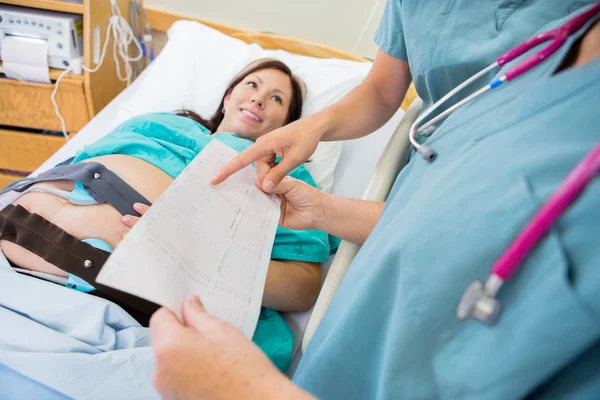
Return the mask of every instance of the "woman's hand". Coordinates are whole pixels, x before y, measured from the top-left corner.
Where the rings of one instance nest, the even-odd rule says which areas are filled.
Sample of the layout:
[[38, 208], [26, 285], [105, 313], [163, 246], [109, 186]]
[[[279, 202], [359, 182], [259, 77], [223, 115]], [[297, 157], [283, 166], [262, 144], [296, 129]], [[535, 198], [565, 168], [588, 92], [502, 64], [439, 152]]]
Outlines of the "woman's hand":
[[183, 307], [183, 325], [171, 311], [163, 307], [153, 315], [150, 321], [151, 341], [155, 351], [156, 361], [154, 376], [154, 385], [163, 398], [175, 399], [227, 399], [250, 398], [273, 399], [305, 399], [310, 397], [295, 386], [277, 370], [264, 353], [239, 331], [227, 323], [207, 313], [197, 297], [193, 296], [185, 301]]
[[[129, 215], [124, 215], [121, 219], [122, 224], [129, 228], [122, 233], [123, 238], [133, 226], [139, 221], [140, 217]], [[142, 203], [134, 203], [133, 207], [139, 214], [143, 216], [150, 206]]]
[[325, 214], [323, 204], [323, 200], [326, 195], [317, 189], [299, 180], [289, 177], [285, 177], [275, 189], [274, 193], [281, 198], [281, 214], [279, 224], [281, 227], [295, 230], [318, 229], [322, 226], [325, 219]]
[[[306, 118], [294, 122], [261, 137], [251, 146], [245, 150], [224, 166], [211, 183], [216, 186], [233, 174], [256, 161], [257, 181], [266, 193], [271, 193], [287, 174], [309, 158], [314, 152], [321, 138], [323, 131], [317, 118]], [[276, 156], [281, 157], [280, 163], [275, 163]]]

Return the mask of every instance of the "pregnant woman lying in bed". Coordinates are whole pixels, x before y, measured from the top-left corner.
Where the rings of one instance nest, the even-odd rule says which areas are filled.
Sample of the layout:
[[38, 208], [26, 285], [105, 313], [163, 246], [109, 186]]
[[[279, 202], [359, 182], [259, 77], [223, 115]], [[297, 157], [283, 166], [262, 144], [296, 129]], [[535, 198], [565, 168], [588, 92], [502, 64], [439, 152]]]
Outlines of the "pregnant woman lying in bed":
[[[16, 268], [62, 277], [67, 287], [104, 297], [119, 304], [144, 326], [157, 306], [141, 299], [95, 284], [94, 279], [108, 255], [117, 245], [128, 228], [122, 221], [125, 215], [140, 215], [132, 208], [135, 202], [151, 205], [204, 147], [213, 139], [220, 140], [238, 152], [248, 147], [259, 137], [300, 117], [303, 99], [303, 85], [284, 64], [276, 60], [264, 59], [252, 63], [237, 75], [229, 86], [215, 115], [207, 121], [189, 111], [149, 114], [131, 119], [97, 142], [84, 148], [72, 161], [40, 175], [33, 184], [17, 186], [21, 196], [0, 211], [0, 246], [6, 258]], [[280, 367], [284, 368], [289, 360], [293, 338], [290, 330], [275, 311], [306, 311], [312, 306], [321, 287], [320, 263], [326, 261], [330, 251], [327, 235], [319, 231], [294, 231], [278, 228], [269, 266], [263, 300], [263, 309], [254, 339]], [[289, 175], [314, 185], [314, 181], [304, 167], [300, 166]]]

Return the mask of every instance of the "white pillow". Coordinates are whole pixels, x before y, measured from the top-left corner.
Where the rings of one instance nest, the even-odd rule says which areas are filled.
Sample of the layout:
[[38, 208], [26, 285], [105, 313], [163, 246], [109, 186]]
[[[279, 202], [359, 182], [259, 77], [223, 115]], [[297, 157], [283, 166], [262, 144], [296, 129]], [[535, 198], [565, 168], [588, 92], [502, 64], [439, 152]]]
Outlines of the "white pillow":
[[[178, 21], [169, 30], [167, 44], [156, 59], [137, 80], [142, 80], [137, 91], [121, 106], [112, 127], [130, 118], [149, 112], [172, 111], [183, 108], [192, 110], [207, 118], [215, 112], [229, 83], [236, 74], [255, 59], [269, 57], [281, 60], [303, 79], [307, 87], [307, 95], [302, 116], [310, 115], [337, 101], [364, 79], [371, 66], [371, 62], [359, 62], [334, 59], [324, 59], [295, 55], [282, 51], [265, 50], [255, 44], [250, 45], [199, 23], [190, 21]], [[329, 192], [333, 184], [334, 172], [342, 151], [342, 142], [324, 142], [319, 145], [310, 162], [305, 165], [321, 190]]]

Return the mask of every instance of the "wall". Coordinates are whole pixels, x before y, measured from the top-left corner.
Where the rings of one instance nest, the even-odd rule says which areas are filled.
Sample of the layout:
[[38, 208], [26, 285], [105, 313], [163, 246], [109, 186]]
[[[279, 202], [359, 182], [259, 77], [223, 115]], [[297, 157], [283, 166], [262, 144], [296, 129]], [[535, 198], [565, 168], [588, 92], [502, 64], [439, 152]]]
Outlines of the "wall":
[[[199, 18], [243, 29], [258, 31], [265, 31], [307, 39], [352, 52], [357, 43], [355, 54], [373, 58], [376, 52], [373, 36], [384, 8], [385, 0], [302, 0], [296, 1], [284, 0], [143, 0], [146, 5], [183, 15]], [[362, 39], [357, 42], [374, 7], [376, 7], [371, 21], [368, 25]]]

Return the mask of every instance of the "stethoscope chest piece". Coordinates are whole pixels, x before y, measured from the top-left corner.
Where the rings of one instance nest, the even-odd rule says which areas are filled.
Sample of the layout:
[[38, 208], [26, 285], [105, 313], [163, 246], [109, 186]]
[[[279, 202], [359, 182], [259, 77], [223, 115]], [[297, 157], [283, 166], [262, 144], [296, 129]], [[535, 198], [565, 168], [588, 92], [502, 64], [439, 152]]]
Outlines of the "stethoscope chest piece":
[[457, 309], [457, 318], [462, 321], [473, 318], [485, 324], [490, 326], [495, 324], [501, 311], [501, 304], [499, 300], [487, 293], [484, 282], [475, 279], [466, 289], [461, 299]]

